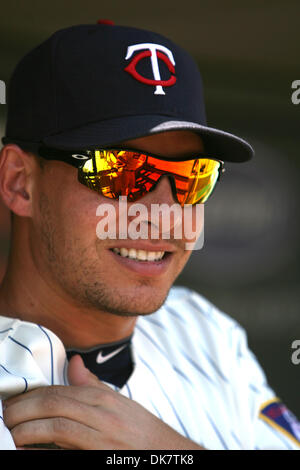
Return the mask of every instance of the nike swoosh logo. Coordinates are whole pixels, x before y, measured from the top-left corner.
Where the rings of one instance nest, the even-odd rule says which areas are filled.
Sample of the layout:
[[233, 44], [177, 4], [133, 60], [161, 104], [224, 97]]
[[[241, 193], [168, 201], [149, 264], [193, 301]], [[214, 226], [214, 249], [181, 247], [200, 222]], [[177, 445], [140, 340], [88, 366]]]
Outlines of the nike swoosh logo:
[[105, 356], [102, 355], [102, 351], [99, 352], [97, 357], [96, 360], [97, 363], [100, 364], [105, 362], [116, 355], [125, 348], [126, 348], [127, 345], [123, 346], [109, 354]]

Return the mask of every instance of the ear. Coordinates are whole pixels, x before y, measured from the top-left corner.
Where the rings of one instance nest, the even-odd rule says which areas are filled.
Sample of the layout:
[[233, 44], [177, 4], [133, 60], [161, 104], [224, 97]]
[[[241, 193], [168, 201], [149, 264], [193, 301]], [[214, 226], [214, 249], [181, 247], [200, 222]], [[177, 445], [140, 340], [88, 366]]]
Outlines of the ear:
[[0, 194], [7, 207], [14, 213], [20, 216], [29, 217], [32, 215], [32, 198], [33, 178], [35, 161], [33, 156], [25, 152], [19, 147], [13, 144], [8, 144], [1, 150], [0, 161]]

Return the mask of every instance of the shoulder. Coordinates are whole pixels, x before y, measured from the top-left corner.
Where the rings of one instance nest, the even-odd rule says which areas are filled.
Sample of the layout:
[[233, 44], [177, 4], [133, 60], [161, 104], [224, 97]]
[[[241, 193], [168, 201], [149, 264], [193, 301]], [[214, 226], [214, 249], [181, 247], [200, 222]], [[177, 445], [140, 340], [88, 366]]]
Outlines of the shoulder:
[[0, 344], [3, 343], [10, 346], [12, 343], [30, 351], [33, 353], [35, 348], [35, 340], [44, 340], [51, 345], [52, 349], [56, 346], [61, 346], [61, 342], [55, 334], [46, 328], [38, 324], [14, 318], [7, 317], [0, 315]]
[[41, 325], [25, 321], [19, 319], [0, 316], [0, 389], [8, 396], [26, 391], [38, 386], [60, 384], [66, 384], [66, 379], [65, 375], [66, 355], [64, 347], [60, 339], [52, 332]]
[[247, 339], [245, 331], [236, 320], [220, 310], [211, 302], [200, 294], [186, 287], [176, 286], [171, 288], [165, 302], [159, 310], [150, 315], [139, 317], [136, 325], [139, 332], [152, 341], [156, 343], [178, 361], [188, 353], [189, 357], [207, 362], [207, 367], [215, 370], [219, 376], [227, 375], [231, 378], [234, 370], [233, 363], [237, 366], [240, 357], [247, 347]]
[[169, 294], [164, 304], [165, 308], [171, 307], [176, 308], [180, 311], [188, 310], [190, 313], [191, 319], [196, 318], [194, 319], [200, 318], [202, 314], [208, 319], [214, 320], [220, 322], [226, 329], [238, 324], [235, 320], [227, 314], [222, 311], [209, 300], [199, 293], [189, 288], [181, 286], [175, 286], [170, 289]]
[[[188, 288], [175, 286], [171, 290], [162, 307], [155, 313], [138, 319], [137, 326], [141, 334], [159, 345], [177, 362], [188, 355], [191, 360], [196, 361], [205, 367], [211, 377], [221, 379], [221, 383], [225, 383], [229, 386], [240, 390], [240, 394], [247, 395], [251, 392], [253, 396], [266, 386], [266, 377], [264, 371], [259, 365], [256, 357], [249, 348], [246, 330], [235, 319], [222, 311], [211, 302], [200, 294]], [[272, 393], [263, 396], [265, 400], [271, 398]]]

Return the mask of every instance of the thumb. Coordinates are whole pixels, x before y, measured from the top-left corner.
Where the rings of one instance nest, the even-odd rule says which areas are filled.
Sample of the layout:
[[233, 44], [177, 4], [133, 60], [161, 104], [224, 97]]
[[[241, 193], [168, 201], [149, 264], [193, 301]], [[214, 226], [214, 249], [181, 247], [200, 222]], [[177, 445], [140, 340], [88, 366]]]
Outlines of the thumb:
[[75, 355], [69, 360], [68, 373], [68, 379], [70, 385], [76, 385], [80, 386], [85, 385], [92, 385], [99, 384], [99, 379], [86, 368], [82, 359], [80, 355]]

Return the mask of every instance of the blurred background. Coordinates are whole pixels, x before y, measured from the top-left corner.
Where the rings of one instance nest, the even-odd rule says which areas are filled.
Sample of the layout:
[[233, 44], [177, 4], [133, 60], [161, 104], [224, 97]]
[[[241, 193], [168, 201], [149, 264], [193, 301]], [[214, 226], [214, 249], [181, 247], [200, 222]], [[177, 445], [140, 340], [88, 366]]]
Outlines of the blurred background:
[[[229, 0], [225, 2], [212, 0], [192, 0], [185, 2], [174, 0], [143, 2], [136, 0], [102, 2], [98, 0], [44, 2], [29, 0], [25, 2], [12, 0], [1, 4], [0, 31], [0, 79], [7, 83], [15, 64], [25, 53], [58, 29], [76, 24], [95, 23], [99, 18], [110, 19], [119, 24], [141, 27], [164, 34], [188, 50], [198, 62], [204, 82], [208, 124], [237, 134], [249, 140], [256, 150], [256, 158], [252, 161], [241, 165], [227, 164], [227, 170], [205, 210], [205, 244], [202, 250], [194, 252], [188, 264], [176, 283], [193, 288], [235, 319], [247, 330], [249, 344], [265, 371], [270, 384], [290, 409], [300, 418], [300, 366], [291, 363], [291, 343], [300, 337], [299, 305], [300, 263], [300, 225], [299, 220], [300, 184], [299, 131], [300, 107], [291, 103], [291, 83], [300, 78], [299, 53], [299, 1], [290, 1]], [[4, 273], [9, 245], [9, 213], [0, 205], [0, 280]], [[0, 138], [3, 134], [6, 105], [0, 105]]]

